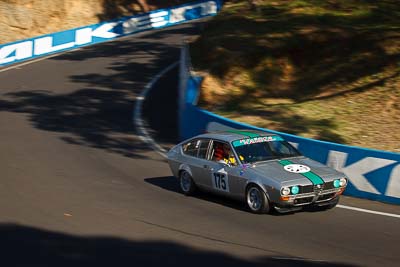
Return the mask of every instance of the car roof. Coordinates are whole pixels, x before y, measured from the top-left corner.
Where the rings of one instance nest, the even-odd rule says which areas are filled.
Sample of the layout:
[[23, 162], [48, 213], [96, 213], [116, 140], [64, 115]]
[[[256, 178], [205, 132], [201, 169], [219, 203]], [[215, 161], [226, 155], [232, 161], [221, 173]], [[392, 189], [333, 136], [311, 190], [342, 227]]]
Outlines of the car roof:
[[228, 142], [230, 142], [241, 139], [250, 138], [262, 137], [269, 136], [278, 136], [275, 134], [269, 133], [261, 131], [253, 130], [240, 130], [232, 129], [234, 130], [219, 131], [211, 132], [203, 134], [193, 137], [194, 138], [207, 138], [216, 139]]

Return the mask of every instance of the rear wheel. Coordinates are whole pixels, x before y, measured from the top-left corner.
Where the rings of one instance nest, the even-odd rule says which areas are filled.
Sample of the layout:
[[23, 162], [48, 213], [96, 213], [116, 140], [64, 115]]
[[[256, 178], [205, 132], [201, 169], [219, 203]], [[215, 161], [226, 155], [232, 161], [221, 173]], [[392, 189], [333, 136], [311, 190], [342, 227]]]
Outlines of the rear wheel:
[[259, 187], [255, 185], [250, 185], [247, 190], [246, 192], [246, 196], [247, 204], [250, 210], [254, 213], [262, 214], [265, 213], [269, 213], [270, 211], [270, 204], [268, 199], [266, 195], [263, 190]]
[[184, 171], [181, 171], [179, 178], [180, 183], [180, 187], [182, 191], [185, 195], [193, 195], [193, 194], [196, 190], [196, 186], [191, 176], [188, 172], [183, 170]]

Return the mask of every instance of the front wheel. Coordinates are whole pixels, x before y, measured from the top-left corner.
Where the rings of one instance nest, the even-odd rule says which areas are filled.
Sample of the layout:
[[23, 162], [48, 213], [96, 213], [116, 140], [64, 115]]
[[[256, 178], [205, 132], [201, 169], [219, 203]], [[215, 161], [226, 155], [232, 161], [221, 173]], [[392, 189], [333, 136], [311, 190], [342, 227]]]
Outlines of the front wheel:
[[196, 186], [190, 174], [186, 171], [181, 171], [180, 176], [179, 174], [180, 187], [182, 191], [185, 195], [193, 195], [193, 194], [196, 190]]
[[263, 190], [262, 189], [255, 185], [251, 185], [248, 189], [246, 193], [246, 196], [247, 204], [250, 210], [254, 213], [262, 214], [265, 213], [269, 213], [270, 211], [270, 205], [267, 197]]

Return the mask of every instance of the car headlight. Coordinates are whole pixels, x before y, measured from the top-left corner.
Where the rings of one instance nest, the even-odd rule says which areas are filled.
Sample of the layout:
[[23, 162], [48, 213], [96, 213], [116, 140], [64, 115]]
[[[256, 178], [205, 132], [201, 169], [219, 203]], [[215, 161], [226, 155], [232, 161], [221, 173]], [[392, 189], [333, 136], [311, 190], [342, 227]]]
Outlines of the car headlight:
[[336, 180], [334, 180], [333, 184], [335, 188], [341, 187], [340, 186], [340, 180], [338, 179]]
[[288, 187], [284, 187], [282, 188], [281, 189], [281, 195], [286, 196], [290, 194], [290, 188]]
[[340, 185], [341, 187], [346, 186], [347, 182], [347, 179], [345, 178], [341, 178], [339, 184], [340, 182]]
[[294, 196], [295, 195], [299, 193], [299, 186], [292, 186], [291, 188], [291, 192]]

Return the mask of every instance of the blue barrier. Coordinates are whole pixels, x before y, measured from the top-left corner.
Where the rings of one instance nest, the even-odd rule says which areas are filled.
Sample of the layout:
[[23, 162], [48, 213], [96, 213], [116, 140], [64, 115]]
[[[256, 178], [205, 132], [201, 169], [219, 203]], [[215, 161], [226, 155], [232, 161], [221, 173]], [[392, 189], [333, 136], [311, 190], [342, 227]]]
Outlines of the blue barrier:
[[193, 77], [189, 77], [186, 84], [185, 104], [181, 106], [180, 117], [180, 138], [183, 140], [208, 131], [231, 129], [254, 129], [266, 132], [279, 134], [294, 145], [306, 156], [343, 172], [349, 177], [349, 184], [345, 192], [346, 195], [375, 200], [396, 204], [400, 204], [400, 154], [349, 146], [305, 138], [293, 135], [255, 127], [247, 124], [236, 122], [197, 107], [193, 101], [199, 92], [199, 85], [198, 78]]
[[41, 36], [11, 43], [0, 45], [0, 67], [15, 63], [40, 57], [55, 53], [73, 49], [106, 41], [132, 34], [153, 29], [158, 29], [186, 22], [192, 20], [214, 15], [221, 9], [223, 0], [202, 0], [166, 9], [162, 9], [143, 14], [136, 16], [124, 17], [119, 19], [96, 24]]

